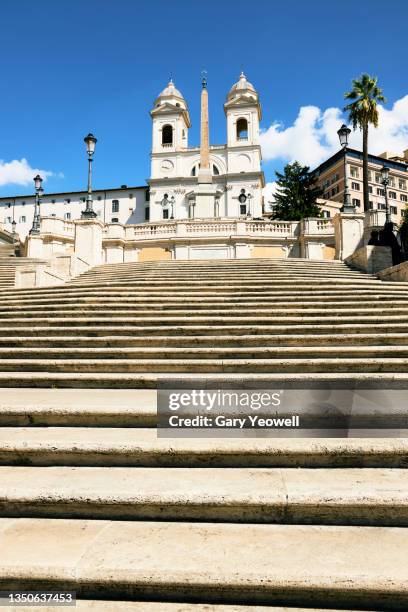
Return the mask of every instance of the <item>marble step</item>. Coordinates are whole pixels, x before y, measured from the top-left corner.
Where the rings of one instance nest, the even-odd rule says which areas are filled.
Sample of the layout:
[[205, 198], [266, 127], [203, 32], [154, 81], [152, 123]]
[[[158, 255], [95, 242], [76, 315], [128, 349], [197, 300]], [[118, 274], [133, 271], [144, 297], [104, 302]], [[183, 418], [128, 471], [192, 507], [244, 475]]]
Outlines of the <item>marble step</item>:
[[323, 385], [335, 388], [349, 388], [351, 383], [356, 388], [385, 389], [408, 389], [408, 373], [376, 371], [368, 372], [259, 372], [255, 373], [239, 372], [166, 372], [89, 372], [77, 372], [74, 367], [74, 371], [63, 372], [37, 371], [0, 371], [0, 387], [40, 388], [113, 389], [155, 389], [160, 385], [169, 385], [173, 388], [207, 388], [259, 389], [262, 384], [266, 388], [276, 384], [281, 388], [307, 388], [311, 385], [319, 388]]
[[386, 373], [408, 373], [408, 357], [322, 357], [286, 358], [282, 357], [272, 358], [186, 358], [134, 358], [89, 359], [83, 358], [26, 358], [12, 359], [2, 358], [1, 369], [3, 373], [13, 372], [80, 373], [175, 373], [181, 374], [188, 373], [206, 374], [211, 373], [230, 373], [234, 374], [243, 373], [281, 373], [373, 373], [379, 372]]
[[1, 427], [0, 432], [0, 465], [41, 466], [157, 467], [194, 468], [226, 467], [237, 468], [374, 468], [408, 468], [408, 438], [402, 438], [186, 438], [158, 438], [155, 428], [87, 427], [39, 427]]
[[[309, 347], [316, 351], [317, 347], [328, 346], [333, 347], [342, 346], [344, 351], [348, 347], [362, 346], [367, 347], [375, 346], [388, 347], [404, 347], [408, 346], [408, 334], [404, 332], [400, 333], [379, 333], [305, 334], [234, 335], [230, 334], [208, 335], [138, 335], [122, 335], [122, 329], [121, 334], [97, 336], [91, 332], [88, 336], [86, 329], [76, 329], [77, 334], [65, 335], [61, 332], [76, 331], [71, 329], [62, 328], [59, 335], [40, 335], [33, 330], [33, 336], [0, 335], [0, 347], [31, 348], [107, 348], [150, 347], [163, 348], [176, 347], [180, 348], [225, 347], [235, 347], [250, 350], [250, 347], [302, 347]], [[103, 334], [103, 330], [98, 330]]]
[[[181, 359], [186, 362], [200, 360], [223, 360], [226, 367], [235, 361], [242, 367], [242, 360], [250, 360], [255, 369], [260, 361], [269, 368], [269, 361], [276, 360], [276, 366], [279, 370], [279, 360], [315, 360], [320, 364], [321, 360], [328, 360], [328, 367], [334, 359], [339, 367], [339, 372], [343, 362], [355, 359], [360, 363], [363, 359], [370, 360], [384, 358], [388, 360], [395, 359], [399, 366], [402, 360], [407, 361], [408, 357], [408, 345], [382, 346], [378, 344], [367, 346], [345, 346], [341, 344], [336, 346], [296, 346], [290, 347], [280, 346], [222, 347], [215, 345], [204, 347], [166, 347], [158, 346], [97, 348], [93, 347], [72, 347], [68, 348], [59, 346], [6, 348], [0, 346], [0, 358], [3, 368], [16, 360], [20, 360], [23, 368], [25, 361], [37, 360], [82, 360], [96, 361], [115, 360], [120, 360], [122, 364], [131, 363], [135, 360], [154, 360], [161, 364], [163, 360], [167, 360], [170, 369], [173, 361], [178, 363]], [[394, 362], [384, 361], [384, 366]]]
[[59, 467], [0, 466], [0, 516], [13, 517], [32, 517], [188, 521], [246, 523], [310, 524], [327, 525], [408, 526], [408, 469], [362, 468], [338, 468], [333, 478], [333, 468], [183, 468]]
[[142, 599], [203, 602], [222, 603], [298, 605], [350, 608], [365, 608], [406, 610], [408, 606], [408, 530], [396, 527], [233, 524], [213, 523], [122, 521], [68, 519], [0, 518], [0, 583], [2, 590], [14, 589], [21, 590], [39, 589], [52, 585], [56, 590], [75, 589], [79, 598]]

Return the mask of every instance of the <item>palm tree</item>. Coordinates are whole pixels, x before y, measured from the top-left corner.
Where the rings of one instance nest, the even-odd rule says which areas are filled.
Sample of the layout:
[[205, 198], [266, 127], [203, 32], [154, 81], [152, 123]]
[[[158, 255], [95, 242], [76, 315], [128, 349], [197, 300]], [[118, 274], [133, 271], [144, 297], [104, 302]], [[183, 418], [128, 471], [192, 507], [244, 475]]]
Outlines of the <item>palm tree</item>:
[[360, 78], [352, 80], [352, 90], [344, 94], [345, 100], [352, 100], [352, 102], [345, 106], [343, 110], [349, 112], [349, 120], [353, 125], [354, 131], [357, 127], [363, 131], [363, 189], [364, 211], [369, 209], [368, 163], [368, 129], [370, 124], [377, 128], [379, 116], [377, 105], [378, 102], [386, 102], [381, 89], [377, 86], [378, 78], [363, 73]]

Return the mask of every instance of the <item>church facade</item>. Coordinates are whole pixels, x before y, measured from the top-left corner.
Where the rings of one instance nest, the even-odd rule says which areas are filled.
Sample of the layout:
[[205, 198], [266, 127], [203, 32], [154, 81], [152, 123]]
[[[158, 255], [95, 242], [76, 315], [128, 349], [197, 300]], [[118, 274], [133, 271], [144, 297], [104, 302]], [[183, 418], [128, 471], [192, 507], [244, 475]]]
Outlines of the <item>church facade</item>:
[[[201, 138], [199, 147], [189, 147], [189, 132], [191, 121], [187, 102], [171, 80], [167, 86], [157, 97], [150, 112], [152, 123], [151, 174], [147, 185], [131, 186], [124, 185], [111, 189], [93, 190], [93, 205], [98, 218], [106, 224], [117, 223], [125, 225], [186, 219], [215, 218], [261, 218], [263, 211], [263, 195], [264, 177], [261, 167], [261, 151], [259, 139], [259, 124], [261, 116], [261, 108], [257, 91], [243, 73], [228, 93], [224, 106], [226, 120], [227, 144], [213, 146], [209, 141], [208, 92], [204, 80], [201, 95]], [[31, 195], [0, 198], [0, 221], [7, 232], [15, 231], [22, 241], [28, 235], [33, 219], [35, 197]], [[59, 218], [69, 222], [79, 219], [85, 206], [86, 191], [46, 193], [41, 198], [41, 216]]]

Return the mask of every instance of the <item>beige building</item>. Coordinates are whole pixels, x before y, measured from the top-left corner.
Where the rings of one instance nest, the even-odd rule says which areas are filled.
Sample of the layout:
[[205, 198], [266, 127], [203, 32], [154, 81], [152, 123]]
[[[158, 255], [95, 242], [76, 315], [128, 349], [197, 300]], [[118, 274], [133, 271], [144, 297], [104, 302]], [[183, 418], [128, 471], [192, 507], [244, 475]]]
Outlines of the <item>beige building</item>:
[[[387, 152], [377, 156], [369, 154], [369, 174], [370, 210], [386, 210], [384, 187], [381, 181], [381, 169], [384, 164], [389, 168], [388, 198], [392, 222], [399, 224], [404, 210], [408, 202], [408, 148], [401, 157]], [[332, 217], [342, 205], [344, 196], [344, 152], [342, 149], [316, 168], [315, 172], [318, 177], [318, 184], [323, 190], [323, 200], [319, 201], [325, 217]], [[347, 148], [346, 169], [351, 202], [355, 205], [357, 211], [364, 212], [363, 191], [363, 155], [361, 151]]]

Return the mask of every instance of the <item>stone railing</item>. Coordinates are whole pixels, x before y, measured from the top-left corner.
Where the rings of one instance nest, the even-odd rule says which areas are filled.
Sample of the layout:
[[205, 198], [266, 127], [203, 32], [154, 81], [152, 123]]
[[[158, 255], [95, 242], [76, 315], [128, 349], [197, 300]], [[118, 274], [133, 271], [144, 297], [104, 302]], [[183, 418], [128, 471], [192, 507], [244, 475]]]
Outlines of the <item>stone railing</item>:
[[73, 221], [67, 220], [61, 218], [46, 216], [41, 218], [41, 234], [49, 234], [53, 235], [73, 237], [75, 232], [75, 227]]
[[371, 210], [365, 212], [364, 226], [367, 228], [381, 228], [384, 226], [386, 218], [386, 214], [385, 210]]
[[334, 233], [334, 228], [331, 219], [313, 218], [306, 218], [301, 221], [301, 230], [302, 234], [307, 235], [330, 235]]
[[[190, 220], [189, 219], [155, 223], [147, 223], [136, 225], [106, 224], [103, 233], [103, 240], [115, 239], [135, 241], [139, 240], [143, 241], [149, 240], [199, 236], [204, 238], [208, 236], [257, 236], [287, 238], [293, 238], [299, 235], [299, 222], [273, 221], [254, 221], [250, 219], [234, 220]], [[325, 235], [333, 233], [333, 227], [324, 223], [315, 228], [314, 233]]]

